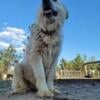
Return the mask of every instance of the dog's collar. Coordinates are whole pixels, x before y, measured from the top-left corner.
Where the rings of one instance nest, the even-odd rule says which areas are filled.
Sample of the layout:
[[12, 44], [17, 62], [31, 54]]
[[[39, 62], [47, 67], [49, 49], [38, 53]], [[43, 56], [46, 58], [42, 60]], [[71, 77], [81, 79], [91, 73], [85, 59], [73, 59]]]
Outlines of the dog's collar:
[[50, 31], [46, 30], [46, 31], [42, 29], [41, 28], [41, 32], [43, 32], [43, 34], [48, 35], [49, 35], [49, 36], [54, 34], [56, 31], [54, 30]]

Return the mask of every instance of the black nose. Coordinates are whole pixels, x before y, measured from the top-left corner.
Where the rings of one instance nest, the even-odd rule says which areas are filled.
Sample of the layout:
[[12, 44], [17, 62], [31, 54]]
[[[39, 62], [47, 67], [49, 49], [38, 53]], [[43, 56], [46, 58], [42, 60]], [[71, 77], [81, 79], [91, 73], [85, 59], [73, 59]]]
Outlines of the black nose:
[[43, 8], [44, 11], [48, 11], [48, 10], [52, 9], [50, 0], [42, 0]]

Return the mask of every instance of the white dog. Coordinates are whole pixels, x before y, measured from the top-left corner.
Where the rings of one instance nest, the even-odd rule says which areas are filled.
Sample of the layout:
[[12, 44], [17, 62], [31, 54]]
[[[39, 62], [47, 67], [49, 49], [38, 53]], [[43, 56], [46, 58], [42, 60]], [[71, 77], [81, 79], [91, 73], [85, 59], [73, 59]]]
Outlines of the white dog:
[[28, 91], [30, 89], [36, 89], [37, 91], [37, 95], [41, 97], [48, 96], [53, 96], [53, 94], [59, 92], [59, 91], [54, 88], [54, 83], [53, 83], [55, 75], [55, 71], [58, 58], [59, 55], [61, 50], [62, 39], [61, 28], [64, 23], [65, 19], [69, 18], [68, 17], [68, 14], [66, 9], [65, 8], [59, 0], [42, 0], [42, 5], [38, 18], [37, 23], [30, 26], [31, 36], [30, 36], [28, 44], [26, 48], [25, 55], [23, 62], [15, 67], [14, 75], [12, 85], [13, 93], [24, 93]]

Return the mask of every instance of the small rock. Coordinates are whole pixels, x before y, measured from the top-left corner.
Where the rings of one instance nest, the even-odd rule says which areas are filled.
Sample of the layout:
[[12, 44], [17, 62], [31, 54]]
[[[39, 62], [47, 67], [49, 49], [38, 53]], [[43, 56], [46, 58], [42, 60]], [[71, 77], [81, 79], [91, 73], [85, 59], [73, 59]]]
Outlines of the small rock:
[[90, 84], [93, 86], [95, 86], [95, 83]]
[[54, 98], [54, 100], [76, 100], [74, 99], [69, 98], [64, 94], [58, 94], [60, 95], [55, 95]]

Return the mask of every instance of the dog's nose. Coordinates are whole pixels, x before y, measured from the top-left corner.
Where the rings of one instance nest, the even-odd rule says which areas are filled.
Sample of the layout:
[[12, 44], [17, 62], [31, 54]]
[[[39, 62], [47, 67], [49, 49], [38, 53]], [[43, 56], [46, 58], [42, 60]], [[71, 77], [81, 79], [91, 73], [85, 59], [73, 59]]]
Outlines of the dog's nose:
[[48, 10], [52, 9], [50, 0], [42, 0], [43, 8], [44, 11], [50, 11]]

